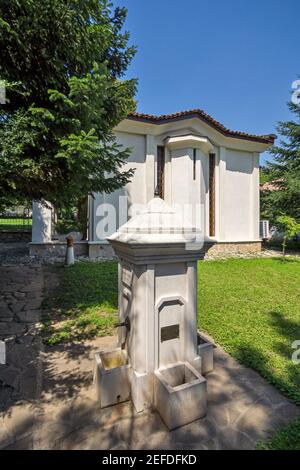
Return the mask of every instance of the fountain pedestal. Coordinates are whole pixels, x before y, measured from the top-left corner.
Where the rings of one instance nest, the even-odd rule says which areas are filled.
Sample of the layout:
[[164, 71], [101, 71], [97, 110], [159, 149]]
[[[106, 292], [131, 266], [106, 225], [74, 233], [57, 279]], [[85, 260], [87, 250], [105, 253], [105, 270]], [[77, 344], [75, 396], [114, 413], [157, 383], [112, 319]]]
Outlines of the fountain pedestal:
[[[119, 322], [125, 325], [129, 321], [130, 329], [123, 327], [119, 328], [119, 346], [125, 349], [128, 358], [131, 398], [137, 411], [153, 407], [157, 409], [170, 429], [183, 425], [206, 414], [206, 380], [201, 374], [201, 358], [198, 352], [197, 323], [197, 260], [204, 256], [200, 248], [196, 246], [196, 230], [190, 225], [182, 223], [182, 218], [171, 209], [159, 198], [153, 198], [142, 213], [131, 219], [118, 230], [115, 234], [108, 238], [119, 260], [118, 282], [119, 300]], [[100, 387], [106, 387], [103, 380]]]

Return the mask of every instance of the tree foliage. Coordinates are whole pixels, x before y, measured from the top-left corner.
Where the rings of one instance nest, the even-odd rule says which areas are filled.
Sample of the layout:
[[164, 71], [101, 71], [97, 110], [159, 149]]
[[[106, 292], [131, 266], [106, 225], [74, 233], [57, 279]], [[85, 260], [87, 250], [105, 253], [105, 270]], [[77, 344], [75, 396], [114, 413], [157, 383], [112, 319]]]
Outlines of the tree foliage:
[[262, 206], [262, 216], [269, 218], [273, 223], [281, 215], [286, 215], [294, 218], [300, 222], [300, 106], [291, 102], [288, 106], [295, 116], [294, 120], [279, 123], [277, 129], [282, 138], [278, 146], [274, 146], [270, 151], [274, 158], [274, 162], [269, 162], [264, 170], [264, 178], [270, 182], [270, 190], [264, 191], [261, 198]]
[[283, 241], [282, 245], [283, 251], [283, 255], [285, 255], [286, 250], [287, 240], [288, 240], [297, 235], [298, 232], [300, 232], [300, 223], [297, 223], [295, 219], [289, 216], [279, 216], [277, 219], [277, 225], [279, 229], [283, 232]]
[[134, 96], [136, 88], [136, 80], [124, 80], [123, 76], [135, 52], [135, 47], [128, 47], [129, 33], [124, 31], [126, 8], [115, 8], [105, 0], [0, 0], [0, 77], [6, 84], [6, 102], [0, 106], [0, 205], [12, 200], [44, 200], [52, 202], [56, 207], [71, 205], [88, 193], [102, 191], [110, 192], [124, 185], [131, 177], [132, 171], [123, 172], [122, 167], [128, 157], [130, 149], [124, 149], [117, 145], [112, 130], [135, 107]]

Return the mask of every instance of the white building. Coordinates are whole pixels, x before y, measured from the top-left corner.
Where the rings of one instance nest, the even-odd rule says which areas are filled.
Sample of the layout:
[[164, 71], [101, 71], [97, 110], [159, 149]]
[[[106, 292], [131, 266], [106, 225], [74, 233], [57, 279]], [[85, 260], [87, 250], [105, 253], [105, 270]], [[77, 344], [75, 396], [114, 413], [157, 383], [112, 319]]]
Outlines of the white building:
[[[215, 251], [251, 252], [260, 250], [261, 242], [259, 235], [259, 155], [274, 143], [276, 135], [253, 135], [228, 129], [201, 110], [191, 110], [170, 115], [156, 116], [135, 113], [131, 114], [115, 128], [116, 141], [123, 146], [132, 148], [132, 153], [124, 168], [135, 168], [134, 176], [125, 187], [111, 194], [97, 194], [89, 199], [88, 240], [76, 244], [77, 253], [85, 253], [92, 257], [105, 257], [111, 254], [106, 238], [125, 222], [122, 206], [127, 205], [129, 218], [136, 204], [145, 204], [153, 198], [155, 192], [170, 205], [191, 205], [193, 209], [193, 219], [198, 216], [197, 211], [201, 212], [201, 228], [206, 246]], [[31, 253], [38, 253], [47, 248], [55, 251], [64, 249], [63, 243], [51, 240], [51, 227], [47, 210], [35, 204]], [[102, 204], [111, 204], [116, 212], [115, 224], [108, 221], [109, 207]]]

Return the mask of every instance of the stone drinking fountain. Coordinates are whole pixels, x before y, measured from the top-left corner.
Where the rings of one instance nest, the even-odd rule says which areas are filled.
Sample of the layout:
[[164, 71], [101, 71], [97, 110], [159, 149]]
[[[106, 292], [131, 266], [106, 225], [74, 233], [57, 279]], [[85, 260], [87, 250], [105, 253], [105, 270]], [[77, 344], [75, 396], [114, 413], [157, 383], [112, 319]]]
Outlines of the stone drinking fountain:
[[207, 405], [207, 389], [204, 375], [213, 369], [213, 345], [197, 331], [197, 260], [203, 257], [203, 251], [195, 248], [197, 231], [191, 225], [182, 223], [181, 218], [161, 198], [154, 198], [148, 204], [145, 210], [125, 223], [117, 232], [108, 238], [119, 260], [118, 275], [119, 330], [118, 337], [118, 349], [99, 351], [95, 356], [95, 366], [94, 379], [102, 408], [131, 399], [137, 412], [150, 408], [156, 409], [170, 430], [205, 416]]

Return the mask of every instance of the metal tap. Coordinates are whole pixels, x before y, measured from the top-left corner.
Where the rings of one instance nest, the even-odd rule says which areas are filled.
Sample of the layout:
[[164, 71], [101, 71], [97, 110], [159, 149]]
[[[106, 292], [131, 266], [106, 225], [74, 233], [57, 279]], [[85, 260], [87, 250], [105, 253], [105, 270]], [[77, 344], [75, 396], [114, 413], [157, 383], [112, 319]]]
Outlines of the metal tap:
[[125, 321], [117, 324], [116, 326], [119, 327], [125, 327], [128, 332], [130, 331], [131, 325], [130, 318], [127, 316], [126, 315]]
[[127, 316], [126, 315], [125, 321], [117, 324], [116, 326], [119, 327], [125, 327], [126, 329], [125, 339], [124, 341], [121, 345], [121, 349], [125, 349], [126, 343], [128, 337], [128, 333], [130, 332], [131, 325], [130, 318]]

